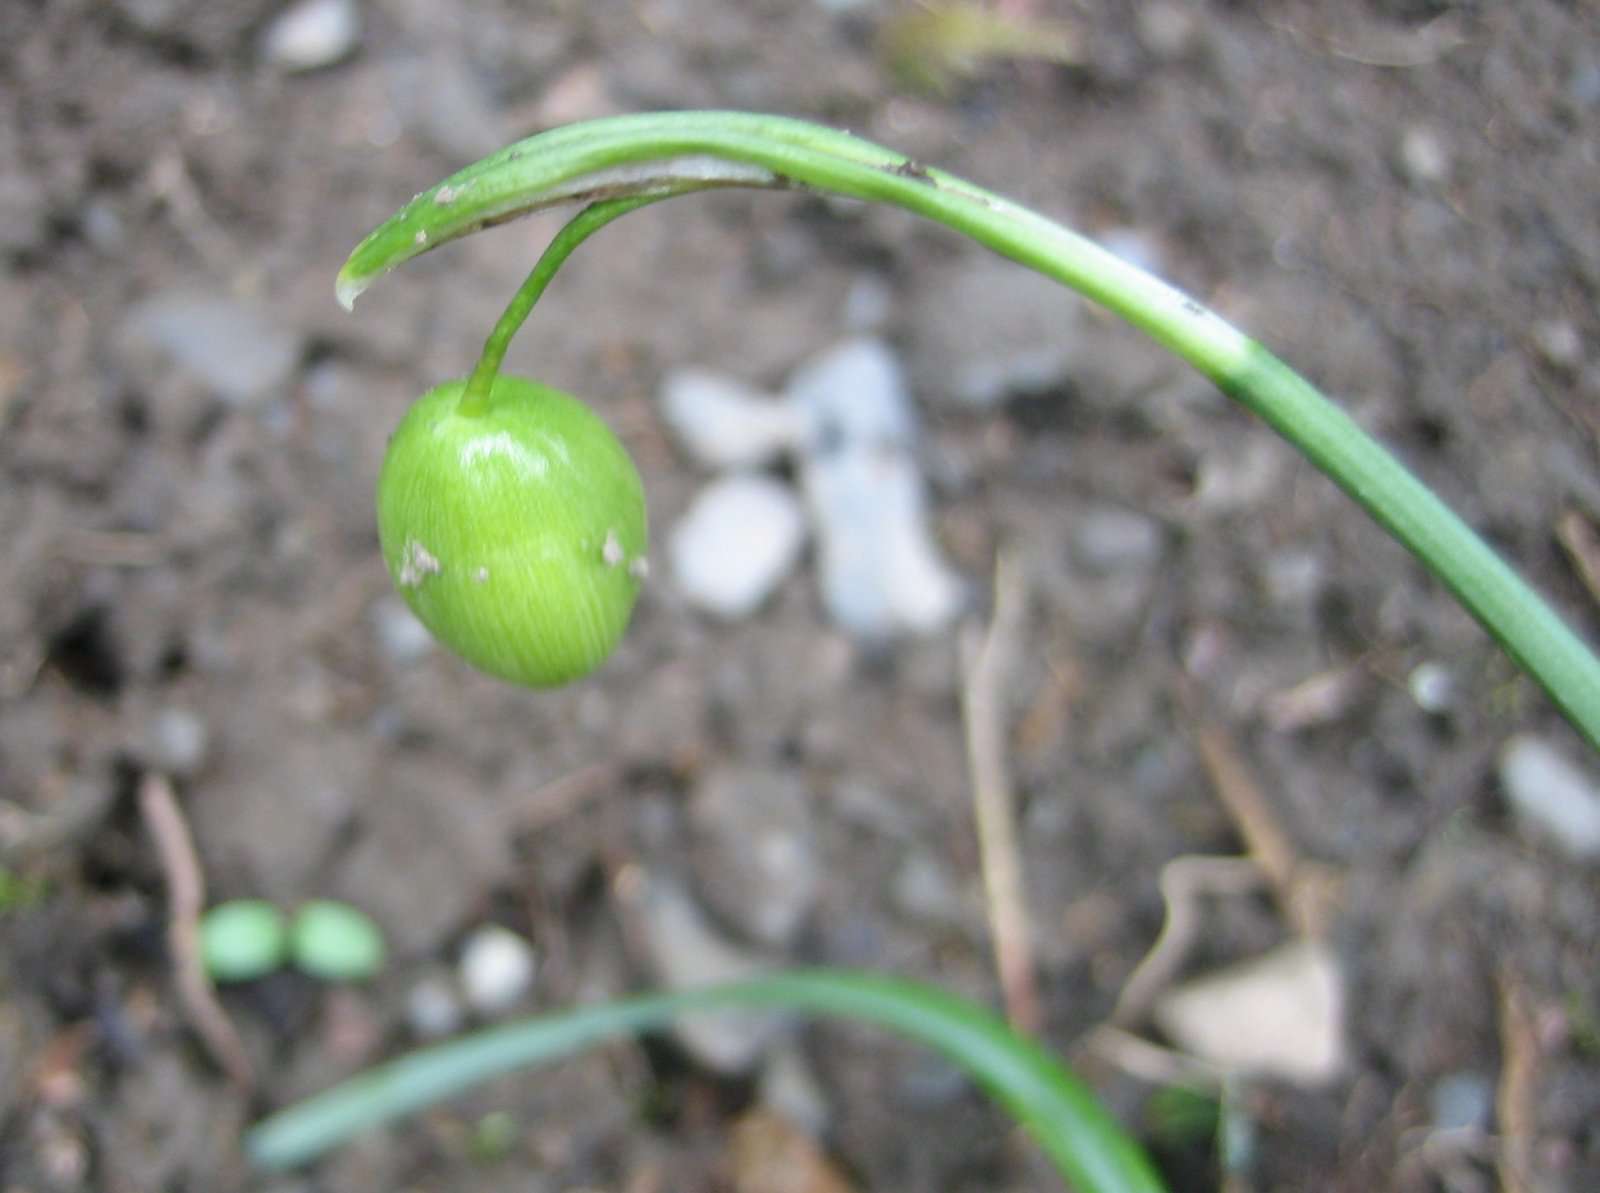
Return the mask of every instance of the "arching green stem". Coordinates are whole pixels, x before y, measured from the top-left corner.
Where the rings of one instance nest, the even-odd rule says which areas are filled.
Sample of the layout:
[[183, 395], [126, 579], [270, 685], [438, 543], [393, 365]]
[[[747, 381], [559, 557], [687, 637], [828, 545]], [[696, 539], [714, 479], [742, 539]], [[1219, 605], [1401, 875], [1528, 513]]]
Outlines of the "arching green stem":
[[1201, 304], [1058, 224], [979, 187], [864, 140], [801, 121], [736, 112], [683, 112], [616, 117], [551, 130], [499, 151], [420, 195], [361, 242], [341, 272], [337, 292], [347, 305], [382, 272], [439, 244], [542, 207], [577, 200], [659, 197], [718, 186], [798, 187], [896, 205], [928, 217], [1095, 300], [1150, 334], [1275, 428], [1416, 555], [1539, 683], [1591, 743], [1600, 749], [1600, 660], [1538, 595], [1420, 481], [1305, 379]]
[[651, 195], [597, 201], [584, 208], [565, 225], [551, 241], [495, 325], [465, 386], [457, 411], [465, 416], [480, 413], [488, 407], [493, 380], [498, 373], [511, 341], [558, 270], [583, 240], [610, 222], [638, 208], [669, 196]]
[[657, 1029], [684, 1014], [739, 1006], [784, 1008], [875, 1023], [937, 1050], [977, 1079], [1028, 1131], [1074, 1188], [1085, 1193], [1160, 1193], [1162, 1185], [1146, 1158], [1087, 1089], [1044, 1050], [979, 1006], [916, 982], [842, 972], [799, 971], [741, 983], [601, 1004], [488, 1029], [391, 1061], [274, 1115], [252, 1128], [245, 1140], [246, 1153], [258, 1168], [281, 1169], [304, 1164], [356, 1133], [433, 1104], [497, 1075], [563, 1058], [603, 1040]]

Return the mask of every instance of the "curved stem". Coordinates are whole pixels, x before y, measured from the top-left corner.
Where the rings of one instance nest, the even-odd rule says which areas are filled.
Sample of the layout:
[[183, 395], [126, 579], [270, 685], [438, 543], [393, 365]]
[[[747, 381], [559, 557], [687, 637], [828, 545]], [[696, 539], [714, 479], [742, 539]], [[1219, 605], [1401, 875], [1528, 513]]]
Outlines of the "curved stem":
[[565, 225], [550, 242], [490, 333], [478, 360], [467, 381], [457, 407], [458, 414], [470, 415], [481, 414], [488, 407], [493, 382], [498, 373], [511, 341], [556, 273], [575, 249], [589, 236], [613, 220], [667, 195], [649, 195], [597, 201], [584, 208]]
[[1538, 595], [1420, 481], [1305, 379], [1201, 304], [1069, 230], [986, 190], [861, 139], [801, 121], [735, 112], [683, 112], [608, 118], [553, 130], [501, 150], [419, 196], [359, 244], [339, 276], [339, 297], [348, 304], [382, 272], [441, 243], [554, 203], [633, 196], [660, 197], [719, 185], [795, 186], [893, 204], [934, 220], [1097, 301], [1154, 337], [1275, 428], [1423, 562], [1549, 694], [1591, 744], [1600, 749], [1600, 660]]
[[1020, 1121], [1075, 1189], [1090, 1193], [1158, 1193], [1163, 1186], [1146, 1158], [1089, 1091], [1045, 1051], [981, 1007], [931, 987], [909, 981], [843, 972], [798, 971], [729, 985], [607, 1003], [487, 1029], [396, 1059], [269, 1117], [251, 1129], [245, 1140], [246, 1153], [258, 1168], [281, 1169], [305, 1163], [354, 1134], [429, 1106], [494, 1076], [568, 1056], [604, 1039], [657, 1029], [684, 1014], [737, 1006], [786, 1008], [871, 1022], [934, 1048], [967, 1071]]

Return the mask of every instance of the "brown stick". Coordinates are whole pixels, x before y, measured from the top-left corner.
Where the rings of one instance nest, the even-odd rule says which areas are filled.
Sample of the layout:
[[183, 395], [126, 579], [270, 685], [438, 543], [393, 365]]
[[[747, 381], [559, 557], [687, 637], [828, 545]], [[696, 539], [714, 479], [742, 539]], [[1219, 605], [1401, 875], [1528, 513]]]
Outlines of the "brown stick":
[[253, 1069], [236, 1030], [220, 1004], [203, 965], [199, 940], [199, 920], [205, 902], [204, 880], [189, 830], [168, 779], [154, 772], [143, 777], [138, 794], [140, 813], [157, 847], [167, 885], [169, 908], [168, 945], [172, 958], [179, 997], [192, 1024], [216, 1062], [240, 1088], [249, 1089], [254, 1085]]
[[1008, 1018], [1017, 1029], [1031, 1033], [1039, 1028], [1040, 1013], [1034, 975], [1030, 923], [1024, 896], [1013, 794], [1006, 761], [1002, 695], [1012, 670], [1025, 608], [1023, 579], [1013, 560], [1003, 552], [996, 564], [994, 617], [986, 635], [972, 625], [962, 635], [964, 716], [969, 770], [989, 921]]

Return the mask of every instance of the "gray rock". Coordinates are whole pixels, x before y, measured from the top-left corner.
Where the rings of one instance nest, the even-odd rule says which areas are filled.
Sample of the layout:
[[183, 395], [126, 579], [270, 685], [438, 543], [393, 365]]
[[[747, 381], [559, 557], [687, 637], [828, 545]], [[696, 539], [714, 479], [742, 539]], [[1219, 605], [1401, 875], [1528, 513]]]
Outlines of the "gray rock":
[[785, 1042], [774, 1049], [762, 1067], [757, 1094], [764, 1105], [813, 1137], [820, 1137], [827, 1130], [832, 1116], [827, 1096], [806, 1057], [793, 1042]]
[[461, 1000], [453, 982], [442, 973], [433, 973], [424, 976], [415, 983], [406, 995], [405, 1010], [407, 1023], [414, 1034], [423, 1039], [435, 1039], [453, 1034], [461, 1028], [465, 1018]]
[[[738, 947], [719, 934], [679, 882], [634, 867], [626, 871], [626, 880], [617, 884], [619, 898], [657, 982], [668, 990], [687, 990], [725, 982], [753, 978], [773, 968], [768, 960]], [[728, 1075], [751, 1073], [782, 1030], [786, 1019], [778, 1013], [757, 1011], [718, 1011], [685, 1016], [676, 1021], [672, 1032], [683, 1047], [708, 1069]]]
[[1146, 569], [1158, 563], [1163, 545], [1163, 534], [1160, 524], [1153, 519], [1133, 511], [1109, 507], [1088, 512], [1076, 521], [1071, 534], [1070, 547], [1074, 561], [1082, 567], [1097, 574]]
[[168, 292], [140, 301], [129, 311], [122, 328], [123, 347], [136, 354], [154, 353], [163, 357], [229, 404], [244, 404], [264, 397], [287, 383], [299, 361], [303, 344], [297, 334], [275, 324], [249, 305], [220, 294], [196, 292]]
[[812, 834], [811, 797], [800, 777], [790, 772], [728, 766], [708, 773], [694, 792], [689, 809], [693, 856], [698, 887], [711, 908], [755, 942], [779, 949], [791, 943], [817, 901], [821, 877]]
[[764, 475], [733, 475], [705, 487], [672, 532], [667, 553], [676, 587], [693, 606], [729, 620], [741, 619], [755, 612], [795, 567], [804, 541], [805, 524], [799, 501], [787, 485]]
[[1456, 1072], [1441, 1078], [1433, 1087], [1429, 1098], [1433, 1129], [1447, 1131], [1480, 1131], [1489, 1128], [1494, 1104], [1494, 1086], [1490, 1079], [1481, 1074], [1470, 1072]]
[[428, 630], [399, 597], [389, 596], [381, 599], [373, 606], [372, 619], [375, 635], [386, 656], [398, 666], [404, 667], [419, 661], [430, 653], [435, 643]]
[[145, 730], [145, 755], [150, 765], [172, 776], [186, 778], [199, 772], [207, 760], [210, 744], [210, 732], [205, 722], [191, 710], [173, 706], [162, 709], [150, 722]]
[[987, 258], [965, 258], [919, 290], [912, 312], [913, 333], [909, 358], [916, 389], [935, 401], [970, 408], [989, 408], [1016, 393], [1044, 391], [1060, 383], [1070, 372], [1082, 301], [1061, 285], [1011, 263]]
[[1500, 782], [1513, 814], [1525, 832], [1546, 840], [1574, 859], [1589, 861], [1600, 859], [1600, 789], [1591, 773], [1580, 769], [1548, 743], [1526, 734], [1512, 738], [1501, 752], [1499, 767]]
[[302, 0], [284, 11], [268, 26], [262, 39], [261, 55], [268, 64], [289, 72], [311, 71], [332, 65], [344, 59], [355, 49], [361, 35], [361, 15], [356, 0]]
[[973, 903], [960, 888], [947, 868], [935, 857], [923, 850], [908, 855], [896, 869], [889, 892], [891, 903], [903, 915], [926, 926], [946, 931], [953, 930], [966, 931], [973, 926]]

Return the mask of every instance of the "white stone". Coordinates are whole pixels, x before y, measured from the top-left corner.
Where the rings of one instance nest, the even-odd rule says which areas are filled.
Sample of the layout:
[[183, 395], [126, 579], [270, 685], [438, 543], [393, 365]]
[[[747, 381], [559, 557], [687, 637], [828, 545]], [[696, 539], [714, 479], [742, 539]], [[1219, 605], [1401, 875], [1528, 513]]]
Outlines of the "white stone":
[[1527, 832], [1550, 841], [1568, 855], [1581, 860], [1600, 860], [1600, 789], [1591, 773], [1582, 770], [1546, 742], [1531, 736], [1523, 735], [1512, 738], [1502, 750], [1499, 767], [1501, 783], [1515, 817]]
[[1156, 1023], [1182, 1050], [1235, 1074], [1282, 1078], [1306, 1086], [1321, 1085], [1336, 1078], [1344, 1068], [1343, 981], [1336, 959], [1326, 947], [1311, 941], [1294, 941], [1261, 957], [1180, 986], [1159, 1000], [1153, 1012]]
[[726, 377], [699, 369], [686, 368], [674, 371], [665, 378], [660, 396], [663, 417], [677, 438], [697, 463], [710, 469], [758, 467], [793, 447], [799, 435], [799, 421], [793, 407]]
[[1456, 680], [1449, 668], [1438, 662], [1429, 660], [1418, 664], [1408, 675], [1408, 689], [1415, 703], [1424, 711], [1436, 714], [1448, 711], [1456, 702]]
[[929, 634], [948, 626], [964, 601], [964, 584], [942, 559], [927, 523], [921, 477], [908, 453], [850, 446], [804, 462], [801, 478], [818, 537], [817, 561], [822, 598], [831, 618], [854, 637], [881, 641], [904, 633]]
[[793, 569], [806, 535], [801, 506], [789, 487], [767, 476], [737, 474], [713, 482], [703, 490], [673, 530], [667, 549], [675, 584], [691, 605], [724, 618], [737, 619], [751, 615]]
[[268, 27], [262, 40], [262, 54], [267, 63], [289, 72], [310, 71], [335, 64], [351, 54], [361, 35], [361, 16], [356, 0], [302, 0], [284, 11]]
[[518, 934], [498, 925], [489, 925], [474, 932], [464, 945], [459, 964], [460, 983], [468, 1005], [480, 1015], [493, 1016], [505, 1012], [520, 1002], [532, 987], [536, 974], [536, 959], [532, 946]]

